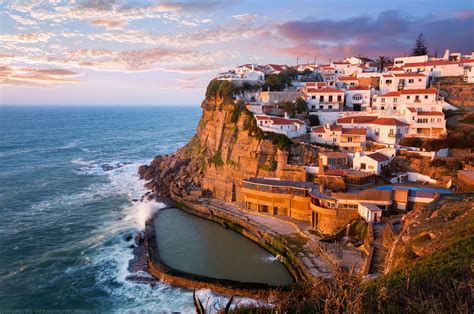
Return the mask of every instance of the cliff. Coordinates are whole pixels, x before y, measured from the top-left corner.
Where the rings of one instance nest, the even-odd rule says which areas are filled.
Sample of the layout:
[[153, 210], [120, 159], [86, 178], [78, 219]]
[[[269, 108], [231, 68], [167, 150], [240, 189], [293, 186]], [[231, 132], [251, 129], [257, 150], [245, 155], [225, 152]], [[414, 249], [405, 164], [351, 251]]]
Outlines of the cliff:
[[305, 168], [287, 164], [289, 160], [297, 164], [315, 163], [317, 159], [317, 152], [312, 148], [299, 144], [293, 144], [286, 136], [271, 134], [263, 134], [256, 125], [253, 115], [245, 109], [243, 104], [234, 102], [231, 98], [212, 96], [205, 99], [200, 106], [203, 110], [195, 135], [186, 145], [171, 155], [161, 156], [156, 156], [150, 165], [139, 167], [140, 178], [151, 181], [145, 185], [155, 193], [163, 195], [175, 194], [184, 197], [194, 197], [205, 196], [227, 201], [242, 201], [240, 190], [241, 180], [250, 177], [278, 177], [284, 179], [306, 180]]

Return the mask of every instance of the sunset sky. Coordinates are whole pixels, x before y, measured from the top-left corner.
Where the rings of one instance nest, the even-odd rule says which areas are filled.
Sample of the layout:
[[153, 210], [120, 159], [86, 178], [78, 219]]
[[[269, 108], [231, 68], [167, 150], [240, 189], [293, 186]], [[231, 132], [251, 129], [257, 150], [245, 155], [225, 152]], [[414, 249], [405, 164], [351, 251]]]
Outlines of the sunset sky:
[[191, 1], [116, 1], [112, 0], [66, 1], [57, 0], [43, 1], [34, 0], [20, 1], [0, 0], [0, 104], [57, 104], [158, 105], [199, 104], [203, 97], [207, 83], [218, 72], [247, 62], [296, 64], [296, 57], [300, 56], [304, 62], [316, 58], [319, 63], [359, 54], [370, 56], [385, 55], [391, 57], [409, 52], [419, 32], [424, 32], [430, 53], [442, 54], [446, 48], [467, 53], [474, 49], [474, 1], [314, 1], [219, 1], [215, 0]]

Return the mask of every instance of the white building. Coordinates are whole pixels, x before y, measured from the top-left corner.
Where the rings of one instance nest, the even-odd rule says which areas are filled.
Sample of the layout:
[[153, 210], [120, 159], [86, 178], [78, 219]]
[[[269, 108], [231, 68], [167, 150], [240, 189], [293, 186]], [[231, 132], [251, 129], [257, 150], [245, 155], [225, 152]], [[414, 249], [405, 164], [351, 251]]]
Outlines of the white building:
[[245, 83], [248, 83], [254, 85], [258, 83], [263, 83], [265, 79], [265, 69], [261, 66], [254, 64], [245, 64], [240, 66], [239, 66], [234, 69], [227, 72], [219, 73], [216, 77], [216, 79], [221, 80], [226, 80], [231, 82], [237, 86], [241, 86]]
[[419, 73], [388, 73], [390, 74], [385, 74], [380, 77], [380, 83], [379, 88], [382, 93], [385, 93], [393, 91], [397, 91], [403, 89], [422, 89], [426, 88], [427, 84], [427, 76], [423, 74]]
[[358, 170], [364, 171], [379, 175], [382, 171], [382, 168], [386, 165], [390, 164], [391, 159], [390, 157], [379, 152], [375, 152], [366, 154], [363, 152], [355, 152], [353, 160], [353, 169]]
[[382, 212], [383, 210], [375, 204], [371, 203], [361, 202], [358, 205], [358, 212], [361, 217], [367, 222], [377, 222], [381, 221], [382, 216]]
[[262, 131], [267, 132], [271, 132], [285, 135], [290, 138], [298, 137], [307, 133], [307, 128], [306, 124], [302, 121], [298, 119], [290, 119], [285, 114], [285, 118], [278, 117], [266, 115], [255, 115], [257, 125]]
[[332, 88], [327, 87], [319, 89], [315, 88], [307, 88], [305, 91], [306, 100], [308, 104], [308, 109], [311, 111], [340, 111], [343, 109], [344, 101], [344, 91], [339, 90]]
[[446, 122], [444, 114], [442, 111], [419, 111], [414, 107], [408, 107], [405, 112], [406, 118], [410, 125], [408, 132], [405, 136], [410, 137], [439, 138], [447, 133], [446, 126]]
[[410, 63], [406, 63], [403, 67], [406, 72], [413, 73], [422, 73], [428, 76], [436, 78], [439, 77], [460, 76], [463, 75], [463, 68], [459, 62], [450, 61], [442, 60], [433, 60], [435, 61], [430, 61]]
[[428, 61], [428, 55], [424, 55], [420, 56], [412, 56], [398, 57], [394, 58], [394, 66], [398, 67], [402, 67], [403, 66], [407, 63], [424, 62]]
[[467, 83], [474, 83], [474, 66], [467, 66], [469, 67], [465, 67], [464, 70], [463, 80]]
[[357, 86], [359, 83], [359, 79], [358, 81], [357, 77], [351, 76], [339, 76], [336, 80], [336, 84], [337, 88], [347, 88], [353, 86]]
[[354, 110], [355, 111], [366, 111], [370, 107], [371, 95], [371, 91], [369, 87], [356, 86], [352, 86], [345, 90], [345, 106]]
[[331, 125], [327, 124], [322, 126], [312, 127], [310, 135], [312, 143], [335, 146], [339, 147], [340, 150], [354, 152], [362, 151], [365, 147], [366, 141], [366, 134], [367, 130], [364, 128], [344, 128], [339, 125]]

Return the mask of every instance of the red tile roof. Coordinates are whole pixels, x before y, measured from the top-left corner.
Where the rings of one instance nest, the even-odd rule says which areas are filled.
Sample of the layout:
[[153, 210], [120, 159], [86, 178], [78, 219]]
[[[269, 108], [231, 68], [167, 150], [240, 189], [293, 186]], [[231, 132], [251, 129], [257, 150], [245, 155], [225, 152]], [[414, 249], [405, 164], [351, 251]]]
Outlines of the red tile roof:
[[343, 128], [342, 130], [342, 134], [351, 135], [366, 135], [367, 128]]
[[437, 111], [419, 111], [418, 114], [420, 116], [443, 116], [445, 115], [441, 112]]
[[416, 113], [416, 109], [413, 107], [407, 107], [407, 108], [409, 111], [414, 113], [415, 111]]
[[325, 129], [324, 126], [319, 126], [317, 127], [313, 127], [311, 131], [313, 133], [325, 133]]
[[369, 87], [359, 86], [351, 86], [350, 85], [349, 90], [370, 90], [370, 88]]
[[461, 63], [474, 63], [474, 59], [462, 59], [458, 62]]
[[421, 67], [428, 66], [447, 65], [452, 65], [457, 64], [457, 62], [442, 60], [436, 60], [432, 61], [420, 62], [410, 63], [406, 63], [404, 64], [404, 68], [407, 67]]
[[381, 97], [398, 97], [400, 96], [400, 92], [398, 91], [391, 91], [393, 92], [388, 92], [384, 94], [378, 96]]
[[357, 81], [359, 80], [355, 77], [349, 76], [341, 76], [337, 78], [337, 80], [342, 81]]
[[318, 93], [345, 93], [341, 90], [338, 90], [334, 88], [327, 87], [325, 88], [317, 89], [313, 92]]
[[340, 123], [344, 124], [351, 123], [364, 124], [370, 123], [378, 118], [376, 117], [378, 116], [352, 116], [354, 117], [348, 116], [350, 117], [345, 117], [337, 119], [337, 123], [339, 124]]
[[396, 77], [425, 77], [427, 76], [421, 73], [394, 73], [393, 75]]
[[376, 162], [381, 162], [388, 161], [390, 158], [382, 153], [376, 152], [375, 153], [369, 154], [366, 156], [372, 159], [378, 161]]
[[404, 95], [421, 94], [436, 94], [436, 89], [434, 88], [428, 88], [426, 89], [405, 89], [400, 91], [401, 94]]
[[371, 122], [372, 124], [381, 125], [385, 125], [402, 126], [408, 126], [408, 124], [394, 118], [388, 117], [380, 117]]

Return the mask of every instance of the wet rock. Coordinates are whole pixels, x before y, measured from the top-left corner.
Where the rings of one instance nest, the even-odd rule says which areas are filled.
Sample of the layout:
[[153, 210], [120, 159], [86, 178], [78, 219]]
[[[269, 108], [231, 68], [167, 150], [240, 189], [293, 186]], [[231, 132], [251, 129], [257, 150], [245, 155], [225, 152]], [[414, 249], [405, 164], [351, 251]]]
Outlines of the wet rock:
[[124, 240], [128, 242], [129, 241], [133, 239], [133, 236], [130, 234], [128, 234], [124, 236]]

